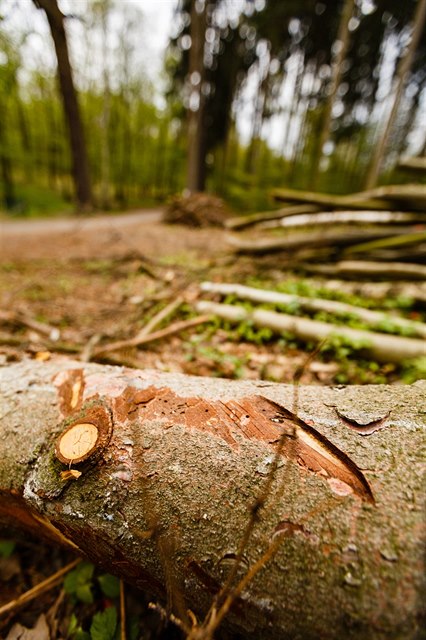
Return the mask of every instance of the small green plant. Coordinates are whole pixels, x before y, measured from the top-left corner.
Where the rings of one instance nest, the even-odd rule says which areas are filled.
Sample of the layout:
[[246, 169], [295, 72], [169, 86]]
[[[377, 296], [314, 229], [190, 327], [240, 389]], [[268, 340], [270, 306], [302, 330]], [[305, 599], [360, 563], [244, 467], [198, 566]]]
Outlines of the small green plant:
[[87, 604], [91, 604], [94, 602], [93, 589], [93, 581], [94, 565], [87, 562], [81, 562], [76, 568], [67, 575], [64, 581], [64, 589], [66, 593], [72, 596], [73, 600], [82, 602]]
[[91, 640], [114, 640], [117, 628], [117, 612], [115, 606], [109, 606], [104, 611], [96, 613], [93, 617], [90, 629], [90, 636]]
[[426, 380], [426, 356], [422, 356], [412, 360], [410, 360], [403, 364], [402, 373], [402, 379], [404, 383], [409, 384], [413, 383], [419, 380]]
[[14, 541], [8, 540], [0, 540], [0, 557], [4, 558], [8, 558], [11, 556], [15, 549], [16, 544]]
[[[97, 575], [95, 567], [92, 563], [82, 562], [67, 575], [64, 581], [64, 590], [70, 597], [74, 608], [68, 627], [68, 637], [74, 640], [114, 640], [117, 636], [118, 631], [117, 618], [117, 610], [112, 602], [120, 597], [120, 582], [116, 577], [106, 573]], [[89, 630], [86, 630], [81, 622], [79, 613], [87, 611], [88, 608], [91, 616]], [[105, 603], [105, 597], [109, 606], [93, 614], [93, 609], [98, 604]]]

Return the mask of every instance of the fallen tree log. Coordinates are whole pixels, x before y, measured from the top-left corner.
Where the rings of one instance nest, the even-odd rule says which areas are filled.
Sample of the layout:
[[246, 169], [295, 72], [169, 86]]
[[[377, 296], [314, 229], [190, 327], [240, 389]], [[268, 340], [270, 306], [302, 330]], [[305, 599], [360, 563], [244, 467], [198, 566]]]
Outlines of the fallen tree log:
[[[300, 390], [299, 417], [292, 413], [293, 387], [262, 382], [233, 382], [56, 360], [46, 363], [28, 361], [0, 369], [2, 396], [0, 438], [0, 523], [16, 528], [31, 529], [69, 547], [121, 577], [162, 597], [168, 584], [173, 605], [183, 600], [201, 619], [235, 563], [242, 535], [251, 512], [254, 528], [242, 552], [236, 582], [248, 567], [254, 577], [235, 601], [224, 623], [248, 638], [304, 638], [381, 640], [416, 639], [422, 626], [424, 576], [423, 505], [422, 487], [424, 430], [424, 385], [332, 388], [307, 387]], [[278, 441], [283, 444], [273, 477], [270, 473]], [[97, 441], [85, 437], [85, 425], [103, 436]], [[266, 482], [270, 483], [266, 505], [258, 501]], [[67, 450], [64, 439], [75, 432], [78, 436]]]
[[270, 229], [302, 227], [306, 226], [313, 227], [325, 227], [338, 224], [341, 225], [370, 225], [390, 224], [394, 225], [423, 224], [425, 221], [425, 217], [418, 213], [413, 213], [397, 211], [349, 210], [334, 210], [332, 211], [316, 211], [311, 213], [303, 212], [286, 217], [282, 216], [277, 223], [277, 219], [271, 219], [263, 222], [258, 226], [263, 229]]
[[419, 184], [407, 184], [405, 185], [388, 185], [348, 195], [338, 195], [297, 190], [285, 188], [275, 189], [272, 193], [273, 198], [278, 201], [312, 204], [341, 209], [375, 209], [402, 208], [409, 210], [425, 211], [426, 205], [426, 186]]
[[321, 265], [303, 264], [304, 269], [311, 272], [337, 276], [351, 276], [360, 277], [371, 276], [380, 278], [391, 279], [421, 280], [422, 281], [426, 280], [426, 265], [393, 262], [389, 263], [358, 260], [344, 260], [331, 265]]
[[267, 211], [243, 216], [243, 215], [233, 217], [225, 221], [224, 227], [233, 230], [238, 230], [258, 224], [260, 222], [271, 221], [288, 217], [295, 216], [302, 214], [313, 213], [321, 210], [320, 206], [306, 204], [304, 205], [288, 206], [275, 210]]
[[397, 167], [402, 169], [406, 169], [412, 171], [420, 172], [422, 174], [426, 174], [426, 157], [404, 157], [399, 160]]
[[274, 237], [264, 237], [260, 239], [256, 236], [242, 238], [236, 235], [227, 235], [227, 242], [239, 253], [261, 254], [277, 251], [295, 251], [315, 247], [344, 247], [360, 243], [366, 240], [373, 241], [382, 239], [403, 237], [413, 229], [409, 228], [400, 228], [386, 227], [378, 229], [329, 229], [300, 232], [287, 232], [284, 236]]
[[408, 246], [412, 247], [426, 241], [426, 231], [417, 231], [419, 232], [409, 233], [392, 237], [383, 238], [375, 240], [372, 240], [348, 247], [344, 252], [348, 254], [357, 253], [365, 253], [379, 249], [396, 248], [400, 247], [404, 248]]
[[337, 337], [346, 339], [381, 362], [401, 362], [423, 356], [425, 352], [425, 340], [410, 338], [351, 328], [346, 327], [261, 309], [248, 310], [241, 306], [218, 303], [207, 301], [200, 301], [195, 304], [197, 310], [202, 313], [214, 315], [234, 323], [250, 322], [257, 327], [266, 327], [278, 332], [289, 332], [305, 342], [318, 342], [327, 338]]
[[415, 336], [426, 338], [426, 324], [395, 316], [388, 313], [376, 311], [337, 301], [319, 298], [313, 298], [283, 293], [276, 291], [255, 288], [233, 283], [202, 282], [201, 287], [202, 291], [224, 295], [235, 295], [240, 298], [260, 303], [266, 303], [288, 305], [295, 305], [311, 311], [324, 311], [328, 313], [340, 315], [353, 315], [371, 325], [377, 325], [381, 323], [390, 323], [403, 330], [412, 332]]

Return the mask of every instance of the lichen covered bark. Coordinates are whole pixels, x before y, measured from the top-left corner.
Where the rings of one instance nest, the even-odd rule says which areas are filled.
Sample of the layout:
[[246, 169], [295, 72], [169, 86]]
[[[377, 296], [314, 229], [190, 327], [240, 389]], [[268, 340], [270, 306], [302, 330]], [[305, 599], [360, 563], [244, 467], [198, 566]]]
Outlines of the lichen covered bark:
[[[426, 385], [391, 387], [301, 388], [298, 416], [293, 413], [293, 388], [264, 382], [234, 382], [59, 361], [41, 364], [31, 361], [1, 368], [2, 394], [0, 437], [0, 521], [39, 530], [58, 541], [70, 545], [123, 578], [164, 598], [167, 592], [179, 615], [179, 601], [202, 617], [230, 570], [249, 514], [267, 478], [282, 433], [286, 441], [270, 494], [245, 552], [239, 575], [252, 566], [274, 540], [283, 539], [277, 553], [249, 585], [234, 605], [225, 623], [252, 638], [420, 638], [424, 565], [423, 469]], [[112, 417], [112, 437], [99, 452], [76, 465], [80, 477], [65, 479], [67, 468], [54, 454], [58, 436], [72, 424], [85, 421], [88, 414], [95, 421], [103, 415]]]

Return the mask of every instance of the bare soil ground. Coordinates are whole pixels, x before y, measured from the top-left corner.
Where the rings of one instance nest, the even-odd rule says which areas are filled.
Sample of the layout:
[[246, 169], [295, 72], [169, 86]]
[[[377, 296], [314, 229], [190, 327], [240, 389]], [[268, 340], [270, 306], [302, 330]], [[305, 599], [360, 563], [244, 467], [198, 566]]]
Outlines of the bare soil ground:
[[[197, 296], [197, 284], [204, 279], [243, 281], [260, 267], [247, 258], [236, 259], [227, 250], [224, 231], [218, 228], [197, 229], [161, 223], [161, 211], [150, 210], [117, 216], [104, 216], [82, 219], [0, 222], [0, 309], [19, 313], [60, 329], [62, 342], [83, 346], [95, 335], [112, 340], [128, 338], [135, 334], [158, 309], [178, 295], [188, 296], [188, 300]], [[171, 337], [121, 355], [142, 368], [157, 368], [201, 375], [219, 375], [229, 377], [269, 378], [291, 383], [296, 368], [304, 357], [296, 348], [284, 350], [279, 344], [270, 344], [266, 347], [231, 339], [224, 330], [200, 333], [201, 329]], [[46, 352], [45, 337], [28, 328], [3, 323], [0, 327], [0, 352], [4, 359], [14, 359]], [[305, 374], [304, 382], [330, 381], [336, 366], [318, 366]], [[272, 268], [267, 265], [263, 267], [263, 275]], [[276, 273], [276, 258], [272, 262]]]

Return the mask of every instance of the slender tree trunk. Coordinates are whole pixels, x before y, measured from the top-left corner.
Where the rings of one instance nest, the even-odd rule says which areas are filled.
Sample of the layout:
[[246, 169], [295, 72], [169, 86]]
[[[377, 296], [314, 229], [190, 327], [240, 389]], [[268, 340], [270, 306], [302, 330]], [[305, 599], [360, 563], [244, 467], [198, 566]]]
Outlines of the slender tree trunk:
[[310, 188], [316, 189], [320, 173], [321, 161], [323, 156], [324, 146], [328, 140], [330, 133], [333, 106], [342, 74], [343, 62], [345, 58], [350, 39], [349, 22], [353, 14], [355, 4], [355, 0], [345, 0], [341, 16], [339, 28], [335, 44], [338, 48], [332, 67], [332, 74], [327, 97], [324, 108], [321, 128], [314, 157], [313, 167]]
[[111, 107], [111, 96], [108, 65], [108, 45], [107, 41], [108, 33], [108, 20], [109, 4], [103, 3], [99, 8], [102, 27], [102, 45], [103, 67], [102, 71], [103, 79], [103, 100], [101, 120], [101, 204], [104, 209], [110, 209], [111, 205], [110, 180], [110, 160], [109, 131]]
[[269, 62], [267, 68], [263, 70], [263, 73], [259, 83], [255, 104], [252, 127], [251, 137], [246, 158], [246, 171], [252, 176], [256, 171], [259, 158], [262, 128], [264, 123], [266, 106], [268, 98], [270, 77], [269, 76]]
[[[233, 583], [252, 573], [223, 622], [241, 637], [257, 640], [321, 639], [326, 640], [420, 640], [424, 607], [424, 500], [422, 447], [424, 443], [423, 386], [301, 387], [298, 416], [294, 412], [294, 389], [290, 386], [250, 381], [240, 382], [89, 365], [61, 360], [44, 363], [29, 361], [0, 368], [2, 395], [0, 418], [0, 523], [37, 532], [69, 547], [130, 582], [161, 597], [167, 591], [175, 614], [186, 621], [188, 607], [201, 620], [235, 565], [244, 531], [248, 532]], [[198, 629], [191, 637], [212, 638]], [[64, 446], [75, 434], [76, 440], [70, 451]], [[85, 438], [96, 433], [96, 441]]]
[[3, 201], [6, 209], [12, 208], [16, 202], [12, 166], [8, 144], [7, 135], [7, 116], [6, 105], [0, 104], [0, 169], [1, 181], [3, 184]]
[[207, 23], [207, 14], [208, 0], [204, 0], [204, 6], [200, 9], [196, 0], [192, 0], [191, 7], [191, 47], [189, 57], [189, 69], [188, 80], [189, 86], [188, 129], [188, 150], [186, 187], [189, 192], [205, 191], [206, 165], [205, 159], [206, 153], [205, 108], [205, 97], [202, 92], [205, 79], [204, 56], [205, 35]]
[[383, 130], [375, 147], [365, 183], [365, 189], [373, 188], [377, 183], [384, 155], [391, 131], [397, 116], [399, 107], [408, 78], [409, 73], [413, 62], [417, 47], [424, 29], [426, 14], [426, 0], [418, 0], [417, 5], [412, 24], [412, 33], [411, 40], [404, 55], [401, 60], [396, 74], [393, 104]]
[[58, 74], [62, 100], [69, 131], [72, 160], [72, 173], [75, 187], [78, 209], [85, 210], [92, 208], [92, 198], [89, 174], [89, 168], [83, 128], [78, 102], [77, 95], [74, 84], [69, 56], [67, 40], [64, 22], [64, 16], [58, 7], [57, 0], [33, 0], [34, 4], [45, 11], [55, 48], [58, 67]]

